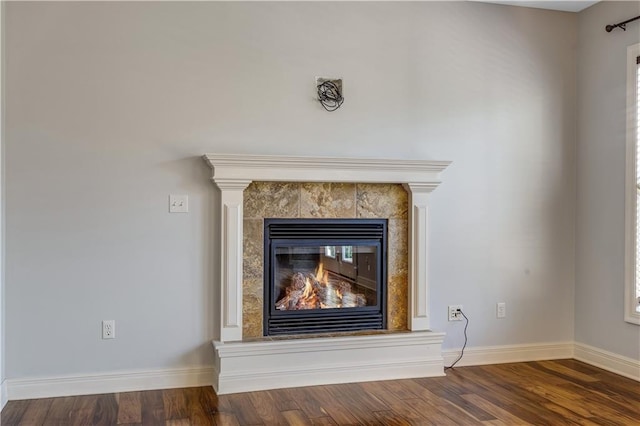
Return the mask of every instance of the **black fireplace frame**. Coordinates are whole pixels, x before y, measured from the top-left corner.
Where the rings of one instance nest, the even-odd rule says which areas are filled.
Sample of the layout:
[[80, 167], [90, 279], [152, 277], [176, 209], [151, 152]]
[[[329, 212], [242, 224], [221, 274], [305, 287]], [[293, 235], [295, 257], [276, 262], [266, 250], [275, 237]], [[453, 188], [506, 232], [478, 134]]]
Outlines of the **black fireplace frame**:
[[[264, 218], [264, 315], [263, 328], [264, 336], [341, 332], [368, 330], [384, 330], [387, 326], [387, 240], [388, 219], [324, 219]], [[310, 247], [331, 245], [340, 246], [359, 245], [376, 246], [376, 305], [363, 307], [319, 309], [282, 311], [275, 308], [276, 297], [275, 275], [276, 247], [293, 246]]]

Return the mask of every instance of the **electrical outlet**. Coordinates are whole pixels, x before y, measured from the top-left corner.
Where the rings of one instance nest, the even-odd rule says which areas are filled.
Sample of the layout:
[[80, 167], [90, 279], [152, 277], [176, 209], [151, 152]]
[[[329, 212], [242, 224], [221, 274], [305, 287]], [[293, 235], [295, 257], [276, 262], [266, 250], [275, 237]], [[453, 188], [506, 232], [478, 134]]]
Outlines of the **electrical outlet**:
[[500, 302], [496, 304], [496, 317], [500, 319], [505, 318], [506, 316], [506, 303], [504, 302]]
[[448, 321], [462, 321], [462, 305], [449, 305], [448, 308]]
[[115, 339], [115, 320], [103, 320], [102, 323], [102, 339]]

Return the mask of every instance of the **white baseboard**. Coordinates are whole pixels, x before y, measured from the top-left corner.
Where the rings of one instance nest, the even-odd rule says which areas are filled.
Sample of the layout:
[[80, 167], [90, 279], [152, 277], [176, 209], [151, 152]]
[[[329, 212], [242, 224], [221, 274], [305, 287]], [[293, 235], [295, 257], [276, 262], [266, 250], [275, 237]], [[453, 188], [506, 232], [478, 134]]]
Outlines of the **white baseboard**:
[[[110, 373], [90, 375], [16, 379], [7, 379], [0, 384], [0, 409], [10, 400], [145, 390], [216, 385], [223, 393], [231, 393], [250, 388], [268, 388], [282, 382], [283, 366], [279, 361], [271, 366], [272, 371], [245, 371], [225, 365], [222, 375], [213, 368], [190, 368]], [[463, 359], [455, 366], [466, 366], [572, 358], [632, 379], [640, 381], [640, 361], [629, 358], [580, 343], [568, 342], [529, 344], [466, 348]], [[289, 376], [286, 386], [295, 386], [327, 383], [329, 373], [332, 382], [349, 381], [380, 380], [393, 378], [441, 375], [442, 357], [446, 366], [451, 365], [459, 355], [459, 350], [444, 350], [441, 358], [435, 350], [432, 354], [425, 353], [424, 343], [416, 346], [423, 355], [418, 363], [410, 347], [405, 347], [399, 358], [397, 352], [385, 362], [342, 366], [346, 368], [323, 369], [314, 372], [305, 367], [306, 383], [297, 383], [298, 377], [305, 377], [296, 367], [296, 363], [284, 364]], [[261, 348], [238, 351], [234, 345], [226, 345], [226, 355], [216, 361], [224, 363], [258, 355], [265, 355]], [[306, 352], [305, 357], [319, 348], [302, 348], [299, 343], [293, 352]], [[275, 352], [289, 352], [289, 348], [279, 346]], [[408, 342], [395, 341], [388, 344], [402, 346]], [[426, 345], [435, 348], [439, 345], [434, 341], [435, 345]]]
[[0, 385], [0, 410], [2, 410], [8, 401], [7, 385], [7, 381], [5, 379]]
[[82, 376], [71, 376], [36, 378], [14, 379], [5, 380], [6, 386], [2, 393], [3, 398], [13, 400], [80, 395], [161, 389], [213, 385], [214, 368], [186, 368], [184, 369], [172, 369], [111, 373]]
[[574, 358], [578, 360], [634, 380], [640, 381], [640, 361], [626, 357], [591, 346], [576, 342], [574, 346]]
[[[520, 362], [572, 358], [574, 345], [572, 341], [555, 343], [525, 344], [466, 348], [463, 357], [455, 366], [468, 366]], [[443, 350], [443, 357], [445, 361], [445, 366], [451, 366], [460, 354], [460, 350]]]

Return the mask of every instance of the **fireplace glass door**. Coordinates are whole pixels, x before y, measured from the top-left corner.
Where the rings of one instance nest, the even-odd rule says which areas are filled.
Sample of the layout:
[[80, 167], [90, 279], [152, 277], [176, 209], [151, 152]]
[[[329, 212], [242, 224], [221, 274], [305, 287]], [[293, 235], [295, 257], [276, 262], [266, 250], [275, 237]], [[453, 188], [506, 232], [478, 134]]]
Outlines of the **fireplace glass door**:
[[386, 220], [352, 219], [265, 219], [265, 335], [314, 333], [382, 329], [386, 327], [385, 315], [386, 299], [385, 294], [386, 274]]

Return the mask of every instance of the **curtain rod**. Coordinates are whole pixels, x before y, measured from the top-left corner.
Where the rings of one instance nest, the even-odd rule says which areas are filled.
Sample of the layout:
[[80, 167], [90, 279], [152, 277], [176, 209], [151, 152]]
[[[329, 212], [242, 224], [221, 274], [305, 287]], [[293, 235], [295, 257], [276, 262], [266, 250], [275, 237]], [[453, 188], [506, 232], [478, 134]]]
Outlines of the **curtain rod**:
[[640, 16], [637, 16], [622, 22], [616, 24], [610, 25], [606, 25], [605, 29], [606, 31], [607, 32], [611, 32], [613, 29], [618, 28], [622, 28], [625, 32], [626, 30], [626, 24], [636, 20], [640, 19]]

